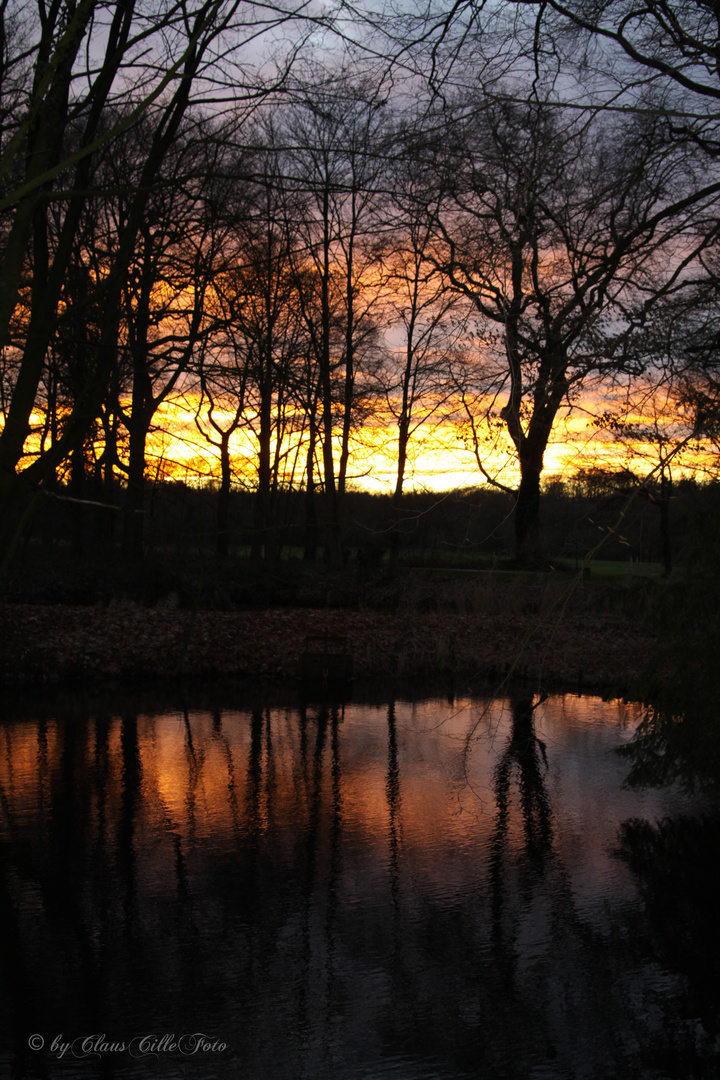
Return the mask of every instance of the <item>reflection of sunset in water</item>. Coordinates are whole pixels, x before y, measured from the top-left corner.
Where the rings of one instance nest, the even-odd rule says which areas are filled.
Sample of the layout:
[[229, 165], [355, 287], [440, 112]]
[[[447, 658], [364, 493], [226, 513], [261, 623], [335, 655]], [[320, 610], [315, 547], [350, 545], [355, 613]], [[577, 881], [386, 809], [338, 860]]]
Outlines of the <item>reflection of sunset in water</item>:
[[[2, 729], [5, 752], [0, 763], [0, 783], [13, 808], [28, 815], [52, 813], [51, 786], [70, 764], [106, 808], [118, 811], [127, 791], [128, 738], [137, 739], [136, 755], [139, 817], [149, 830], [172, 828], [191, 846], [201, 838], [213, 845], [231, 844], [238, 828], [260, 835], [276, 830], [306, 829], [314, 812], [341, 803], [342, 832], [362, 844], [385, 846], [389, 821], [387, 708], [348, 705], [339, 713], [308, 712], [304, 720], [291, 711], [262, 709], [253, 714], [234, 712], [138, 716], [128, 736], [128, 721], [114, 717], [101, 734], [90, 726], [78, 730], [69, 745], [67, 730], [50, 721], [41, 732], [31, 724]], [[496, 756], [510, 736], [511, 718], [509, 703], [459, 700], [452, 707], [436, 702], [395, 704], [395, 725], [401, 808], [397, 812], [404, 850], [428, 855], [425, 871], [432, 876], [434, 859], [484, 843], [494, 827]], [[628, 706], [563, 697], [550, 699], [537, 711], [536, 728], [549, 757], [545, 781], [551, 797], [558, 785], [573, 801], [568, 821], [583, 820], [585, 857], [589, 856], [587, 828], [598, 826], [596, 787], [607, 778], [593, 758], [624, 738], [635, 722]], [[513, 794], [508, 836], [513, 847], [523, 844], [522, 807]], [[572, 754], [574, 767], [559, 774], [552, 758]], [[617, 773], [618, 766], [611, 757], [605, 766]]]
[[[656, 1034], [640, 977], [627, 970], [617, 928], [639, 902], [631, 871], [613, 854], [621, 821], [642, 816], [654, 819], [688, 804], [677, 795], [623, 790], [624, 767], [611, 749], [630, 738], [639, 710], [620, 703], [558, 695], [541, 703], [522, 690], [507, 700], [458, 699], [367, 705], [236, 708], [228, 711], [122, 712], [6, 721], [0, 727], [0, 798], [4, 933], [11, 946], [10, 979], [25, 989], [9, 1003], [9, 984], [0, 981], [0, 1000], [9, 1004], [12, 1031], [24, 1032], [101, 1030], [119, 1038], [149, 1031], [203, 1030], [233, 1046], [232, 1059], [199, 1061], [200, 1078], [350, 1080], [361, 1075], [465, 1078], [514, 1060], [527, 1076], [544, 1058], [546, 1033], [550, 1028], [565, 1075], [574, 1075], [593, 1029], [595, 1065], [605, 1068], [629, 1038], [648, 1046]], [[559, 1013], [557, 986], [575, 987]], [[2, 1043], [0, 1065], [12, 1065], [12, 1047]], [[155, 1075], [180, 1076], [170, 1058]], [[127, 1077], [146, 1076], [127, 1060]]]

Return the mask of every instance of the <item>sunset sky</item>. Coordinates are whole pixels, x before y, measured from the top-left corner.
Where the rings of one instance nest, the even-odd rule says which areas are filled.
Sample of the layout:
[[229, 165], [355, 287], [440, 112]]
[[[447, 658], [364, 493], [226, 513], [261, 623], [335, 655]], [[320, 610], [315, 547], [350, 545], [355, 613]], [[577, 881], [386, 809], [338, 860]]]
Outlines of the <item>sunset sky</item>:
[[[628, 468], [645, 478], [658, 463], [657, 447], [649, 441], [616, 442], [610, 433], [599, 430], [593, 418], [612, 405], [612, 398], [588, 396], [585, 402], [559, 417], [545, 457], [545, 479], [571, 479], [579, 470]], [[157, 415], [147, 454], [149, 474], [181, 479], [194, 485], [219, 474], [218, 453], [200, 437], [194, 420], [197, 398], [187, 397], [164, 403]], [[419, 428], [410, 444], [406, 489], [440, 491], [476, 486], [485, 482], [479, 472], [465, 428], [460, 421]], [[377, 420], [354, 431], [350, 473], [352, 487], [377, 493], [392, 492], [396, 478], [397, 431]], [[236, 432], [231, 439], [233, 466], [236, 482], [253, 486], [256, 452], [252, 435], [247, 429]], [[493, 476], [511, 488], [518, 482], [518, 467], [507, 436], [501, 433], [495, 448], [488, 447], [486, 464]], [[692, 442], [674, 458], [675, 475], [701, 475], [713, 452], [712, 447]], [[297, 440], [287, 447], [286, 477], [290, 479], [297, 452]], [[676, 424], [666, 421], [664, 429], [669, 440], [683, 437]], [[632, 422], [649, 427], [650, 418], [635, 415]], [[296, 477], [303, 475], [298, 461]]]

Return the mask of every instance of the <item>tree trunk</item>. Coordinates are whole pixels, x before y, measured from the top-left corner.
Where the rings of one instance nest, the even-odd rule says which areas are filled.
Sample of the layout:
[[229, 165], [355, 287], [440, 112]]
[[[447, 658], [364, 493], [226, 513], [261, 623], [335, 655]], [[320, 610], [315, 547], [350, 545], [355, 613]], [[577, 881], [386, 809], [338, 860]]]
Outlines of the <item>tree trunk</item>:
[[68, 485], [70, 496], [77, 501], [69, 503], [69, 510], [71, 525], [71, 544], [74, 557], [79, 561], [83, 560], [85, 553], [85, 542], [84, 538], [85, 526], [85, 508], [82, 502], [85, 496], [85, 471], [84, 448], [82, 440], [72, 448], [70, 462], [70, 481]]
[[117, 512], [113, 509], [115, 498], [115, 482], [114, 467], [117, 460], [117, 413], [108, 411], [103, 418], [103, 425], [105, 445], [103, 453], [96, 467], [96, 499], [107, 505], [107, 509], [98, 508], [96, 537], [99, 548], [107, 554], [113, 550], [115, 542], [115, 532], [117, 521]]
[[346, 314], [345, 343], [345, 371], [341, 449], [338, 474], [338, 496], [341, 500], [345, 496], [347, 470], [349, 459], [349, 444], [353, 412], [355, 375], [354, 364], [354, 291], [352, 279], [353, 261], [353, 239], [351, 235], [346, 260]]
[[540, 561], [540, 481], [544, 463], [544, 455], [562, 396], [567, 362], [564, 352], [559, 359], [545, 365], [534, 394], [533, 409], [526, 433], [523, 432], [520, 416], [519, 382], [514, 378], [513, 399], [503, 411], [510, 435], [517, 449], [520, 468], [520, 484], [517, 492], [514, 518], [515, 532], [515, 560], [520, 565], [531, 565]]
[[145, 487], [145, 446], [151, 420], [140, 409], [138, 416], [134, 408], [130, 428], [130, 443], [127, 488], [123, 524], [122, 549], [123, 556], [132, 561], [141, 561], [144, 553], [144, 509]]
[[672, 570], [673, 557], [670, 527], [670, 502], [672, 487], [672, 482], [664, 465], [661, 469], [660, 512], [660, 526], [664, 575], [669, 576]]
[[405, 409], [405, 403], [403, 403], [403, 409], [398, 428], [398, 456], [396, 482], [393, 498], [393, 507], [397, 515], [394, 521], [390, 541], [390, 561], [393, 565], [397, 562], [400, 545], [400, 527], [401, 521], [399, 513], [403, 494], [404, 478], [407, 461], [407, 450], [409, 425]]
[[219, 556], [225, 557], [229, 556], [229, 507], [231, 480], [229, 445], [230, 432], [222, 432], [221, 437], [220, 451], [221, 469], [221, 482], [218, 494], [217, 509], [217, 538], [216, 549]]
[[313, 562], [317, 559], [318, 537], [318, 526], [315, 490], [314, 459], [316, 444], [316, 420], [314, 409], [309, 418], [310, 423], [306, 470], [305, 507], [305, 541], [303, 557], [304, 561]]
[[255, 514], [255, 531], [251, 553], [253, 558], [264, 557], [266, 561], [274, 561], [275, 552], [272, 534], [271, 507], [271, 482], [272, 478], [271, 457], [272, 427], [272, 395], [270, 389], [262, 395], [261, 407], [258, 458], [258, 484]]
[[321, 277], [321, 300], [322, 346], [320, 360], [320, 378], [323, 414], [323, 460], [326, 514], [326, 527], [328, 534], [327, 554], [332, 565], [338, 565], [342, 562], [340, 522], [333, 453], [333, 413], [331, 363], [331, 335], [330, 270], [331, 262], [330, 253], [329, 194], [326, 188], [323, 192], [323, 261]]
[[515, 538], [515, 561], [521, 565], [529, 565], [537, 561], [540, 555], [539, 513], [540, 509], [540, 480], [542, 468], [542, 455], [539, 460], [521, 459], [521, 481], [517, 492], [514, 516]]

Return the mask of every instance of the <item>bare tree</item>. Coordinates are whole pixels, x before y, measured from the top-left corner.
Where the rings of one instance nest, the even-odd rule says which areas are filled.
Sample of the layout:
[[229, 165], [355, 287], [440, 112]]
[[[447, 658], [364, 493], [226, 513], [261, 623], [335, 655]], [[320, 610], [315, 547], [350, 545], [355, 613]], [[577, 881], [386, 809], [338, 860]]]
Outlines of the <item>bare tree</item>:
[[276, 553], [274, 504], [289, 449], [288, 440], [297, 424], [294, 396], [295, 369], [304, 356], [304, 327], [298, 302], [291, 241], [288, 226], [288, 193], [280, 172], [280, 161], [270, 134], [270, 145], [256, 152], [249, 164], [252, 171], [251, 194], [248, 208], [235, 225], [234, 240], [236, 247], [235, 264], [227, 276], [226, 287], [231, 288], [235, 298], [234, 333], [241, 340], [248, 375], [245, 387], [245, 422], [257, 446], [256, 522], [252, 554], [274, 560]]
[[139, 229], [137, 245], [121, 291], [120, 339], [130, 380], [129, 400], [120, 404], [120, 417], [129, 434], [128, 462], [120, 464], [128, 479], [123, 527], [123, 552], [131, 558], [142, 557], [147, 438], [157, 410], [180, 386], [195, 353], [209, 329], [206, 311], [206, 294], [212, 282], [222, 238], [206, 208], [204, 198], [204, 176], [195, 176], [197, 165], [188, 176], [186, 157], [190, 154], [195, 164], [200, 150], [193, 140], [184, 146], [179, 140], [166, 162], [172, 175], [158, 176]]
[[229, 554], [230, 536], [229, 513], [233, 471], [230, 448], [230, 439], [244, 424], [248, 368], [240, 351], [230, 340], [220, 343], [216, 339], [200, 350], [198, 367], [200, 390], [195, 412], [195, 422], [200, 434], [207, 443], [218, 451], [220, 464], [220, 482], [217, 505], [217, 531], [216, 550], [221, 557]]
[[633, 4], [630, 0], [603, 0], [599, 3], [582, 0], [572, 3], [559, 0], [526, 3], [521, 0], [520, 7], [527, 6], [534, 21], [534, 41], [536, 52], [548, 56], [553, 46], [567, 67], [580, 61], [591, 80], [597, 104], [630, 106], [641, 112], [658, 101], [647, 90], [651, 84], [665, 95], [665, 104], [670, 107], [666, 121], [677, 138], [691, 138], [698, 150], [715, 158], [719, 153], [717, 103], [720, 99], [720, 70], [718, 62], [718, 39], [720, 16], [714, 4], [705, 0], [658, 0], [642, 5]]
[[683, 399], [679, 387], [673, 380], [671, 371], [655, 368], [643, 377], [636, 377], [627, 384], [623, 394], [618, 394], [595, 419], [595, 425], [609, 440], [615, 468], [619, 470], [624, 491], [629, 496], [634, 492], [657, 508], [660, 520], [661, 556], [666, 576], [672, 571], [674, 554], [672, 545], [671, 510], [675, 478], [679, 475], [695, 474], [702, 469], [703, 446], [697, 430], [694, 412]]
[[[692, 238], [687, 207], [697, 207], [696, 193], [686, 196], [683, 157], [668, 154], [661, 122], [627, 128], [616, 122], [605, 128], [565, 122], [555, 109], [544, 104], [535, 85], [526, 101], [464, 98], [448, 116], [450, 136], [434, 153], [432, 163], [442, 192], [435, 217], [437, 238], [434, 259], [451, 284], [471, 301], [480, 319], [501, 330], [500, 348], [489, 349], [480, 359], [487, 374], [489, 416], [502, 419], [514, 447], [519, 475], [515, 517], [516, 557], [524, 562], [538, 557], [540, 486], [545, 453], [558, 412], [570, 402], [591, 370], [613, 372], [630, 361], [621, 346], [632, 301], [643, 303], [643, 290], [669, 288], [698, 250]], [[494, 404], [501, 395], [505, 401], [498, 413]]]
[[392, 202], [383, 237], [383, 265], [385, 296], [383, 312], [385, 325], [384, 358], [376, 373], [380, 391], [380, 421], [391, 426], [398, 441], [393, 503], [397, 516], [393, 526], [391, 556], [396, 559], [402, 528], [402, 499], [411, 453], [411, 445], [418, 432], [452, 419], [455, 391], [452, 375], [452, 361], [462, 337], [469, 305], [456, 290], [451, 289], [433, 261], [434, 225], [426, 210], [425, 192], [412, 173], [412, 164], [401, 159], [392, 183]]
[[[175, 138], [194, 95], [212, 102], [234, 100], [252, 106], [284, 78], [289, 60], [300, 45], [300, 31], [273, 66], [261, 55], [261, 39], [285, 23], [304, 19], [302, 6], [252, 6], [253, 17], [239, 0], [174, 0], [160, 7], [148, 0], [125, 0], [110, 7], [98, 0], [83, 0], [75, 5], [41, 2], [30, 12], [25, 5], [2, 4], [3, 55], [0, 67], [0, 150], [0, 232], [4, 239], [0, 265], [0, 348], [10, 344], [16, 353], [5, 387], [5, 421], [0, 437], [0, 506], [5, 510], [21, 493], [44, 482], [97, 414], [112, 362], [118, 328], [121, 289], [135, 252], [154, 178]], [[82, 214], [92, 194], [93, 165], [99, 150], [145, 117], [151, 117], [152, 138], [148, 141], [121, 235], [93, 290], [107, 317], [87, 382], [64, 420], [60, 437], [27, 464], [23, 462], [50, 342], [56, 326], [62, 290]], [[15, 334], [18, 307], [26, 305], [29, 313], [24, 334]], [[55, 237], [48, 224], [51, 206], [62, 222]], [[274, 74], [269, 81], [253, 73], [260, 67]], [[251, 64], [250, 43], [258, 60]]]
[[[290, 168], [294, 182], [305, 197], [306, 217], [297, 222], [295, 260], [300, 285], [299, 299], [318, 370], [320, 394], [323, 473], [331, 557], [335, 562], [340, 560], [340, 503], [347, 484], [351, 434], [358, 409], [363, 406], [367, 387], [360, 385], [364, 373], [376, 357], [377, 334], [373, 314], [381, 293], [373, 231], [382, 165], [374, 150], [384, 131], [384, 106], [376, 91], [362, 84], [357, 86], [342, 78], [306, 93], [289, 116]], [[339, 452], [335, 461], [336, 440]]]

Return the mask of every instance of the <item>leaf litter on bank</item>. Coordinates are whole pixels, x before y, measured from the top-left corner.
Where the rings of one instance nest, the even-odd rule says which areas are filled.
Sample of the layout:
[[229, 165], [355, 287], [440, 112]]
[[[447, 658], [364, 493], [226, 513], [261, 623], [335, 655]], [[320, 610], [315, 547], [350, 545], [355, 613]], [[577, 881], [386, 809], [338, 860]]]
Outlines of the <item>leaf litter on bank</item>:
[[557, 617], [515, 612], [480, 614], [355, 611], [297, 608], [227, 612], [182, 610], [170, 607], [143, 608], [129, 603], [95, 607], [0, 604], [0, 677], [5, 682], [53, 682], [76, 678], [99, 681], [135, 677], [167, 679], [178, 677], [293, 677], [299, 673], [300, 657], [309, 635], [326, 635], [330, 641], [345, 636], [358, 676], [396, 676], [446, 674], [477, 676], [527, 672], [553, 683], [626, 688], [649, 661], [654, 636], [618, 616], [584, 613]]

